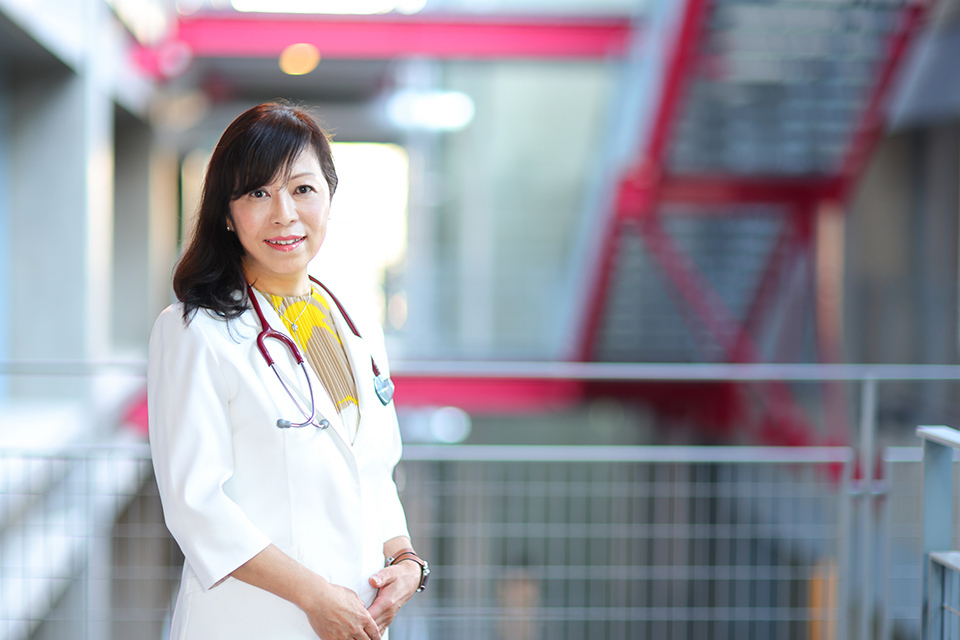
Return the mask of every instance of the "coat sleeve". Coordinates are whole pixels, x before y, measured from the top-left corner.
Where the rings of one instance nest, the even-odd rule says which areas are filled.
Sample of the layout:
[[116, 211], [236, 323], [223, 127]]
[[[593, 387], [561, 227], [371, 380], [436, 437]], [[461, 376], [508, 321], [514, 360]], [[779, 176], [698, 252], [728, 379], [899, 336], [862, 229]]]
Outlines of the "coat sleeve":
[[156, 322], [150, 340], [148, 374], [149, 433], [154, 466], [166, 523], [204, 588], [208, 590], [271, 543], [265, 534], [251, 522], [240, 506], [225, 493], [224, 486], [233, 474], [233, 446], [228, 404], [230, 392], [215, 350], [200, 323], [204, 320], [199, 315], [188, 325], [184, 325], [181, 306], [176, 305], [163, 312]]
[[[397, 487], [391, 473], [384, 480], [381, 490], [380, 506], [381, 512], [381, 537], [384, 543], [398, 536], [409, 537], [405, 512], [399, 497]], [[378, 366], [383, 374], [390, 375], [389, 364], [386, 352], [382, 328], [379, 324], [364, 327], [364, 336], [370, 336], [372, 351]], [[391, 402], [385, 409], [390, 418], [394, 443], [393, 449], [394, 454], [390, 462], [390, 468], [394, 471], [402, 456], [402, 448], [401, 437], [394, 403]]]
[[404, 510], [399, 498], [396, 486], [392, 478], [388, 478], [383, 487], [380, 504], [381, 508], [381, 537], [384, 543], [398, 536], [409, 536]]

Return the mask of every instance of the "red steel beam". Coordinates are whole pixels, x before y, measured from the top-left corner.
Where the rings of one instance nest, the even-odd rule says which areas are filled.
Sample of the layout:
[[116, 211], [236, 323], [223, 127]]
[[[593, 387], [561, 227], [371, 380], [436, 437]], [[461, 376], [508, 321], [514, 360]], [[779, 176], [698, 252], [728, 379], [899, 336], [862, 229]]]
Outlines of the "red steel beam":
[[748, 340], [754, 339], [764, 321], [769, 315], [770, 308], [778, 289], [781, 285], [786, 264], [799, 252], [797, 247], [799, 243], [794, 232], [792, 221], [789, 221], [781, 233], [775, 246], [770, 255], [760, 281], [757, 286], [734, 348], [734, 354], [741, 353], [746, 346]]
[[[707, 423], [715, 433], [732, 424], [732, 419], [724, 413], [730, 410], [729, 394], [733, 384], [722, 381], [702, 381], [679, 384], [650, 381], [589, 381], [557, 378], [473, 377], [456, 378], [439, 375], [413, 375], [394, 373], [392, 377], [397, 386], [395, 402], [399, 409], [411, 409], [452, 406], [462, 409], [475, 416], [530, 414], [568, 411], [594, 397], [615, 397], [627, 401], [642, 399], [667, 413], [693, 415], [700, 421]], [[122, 422], [146, 435], [148, 430], [147, 398], [144, 390], [128, 404], [123, 412]], [[696, 394], [698, 403], [689, 403], [690, 394]]]
[[658, 168], [662, 167], [663, 154], [677, 116], [682, 98], [688, 84], [689, 78], [697, 59], [698, 47], [708, 11], [708, 0], [687, 0], [686, 12], [681, 26], [665, 80], [661, 101], [657, 111], [652, 133], [647, 149], [641, 150], [643, 154], [641, 158], [646, 162], [652, 163]]
[[737, 177], [704, 175], [700, 176], [677, 176], [671, 175], [664, 178], [659, 190], [660, 202], [709, 205], [756, 203], [779, 203], [793, 205], [818, 201], [836, 197], [839, 181], [829, 178], [789, 178], [774, 176]]
[[889, 53], [880, 72], [880, 76], [864, 111], [840, 170], [840, 186], [836, 198], [842, 202], [847, 202], [866, 168], [871, 156], [883, 133], [885, 110], [886, 103], [895, 78], [915, 33], [919, 30], [926, 15], [928, 2], [916, 2], [904, 9], [900, 27], [889, 39], [888, 44]]
[[288, 46], [295, 43], [315, 44], [324, 59], [389, 59], [408, 56], [424, 56], [440, 59], [488, 59], [505, 58], [582, 59], [619, 57], [623, 55], [634, 26], [626, 19], [533, 20], [479, 19], [388, 16], [353, 17], [298, 17], [258, 14], [239, 17], [182, 17], [179, 22], [177, 39], [188, 46], [195, 57], [240, 57], [251, 58], [276, 57]]
[[594, 268], [592, 285], [589, 289], [584, 322], [579, 340], [578, 359], [585, 361], [592, 360], [611, 280], [615, 253], [624, 220], [631, 217], [641, 218], [652, 213], [661, 179], [662, 158], [668, 134], [672, 129], [682, 95], [696, 60], [697, 49], [708, 9], [708, 0], [687, 0], [684, 15], [672, 49], [667, 54], [667, 66], [652, 133], [646, 149], [640, 149], [640, 163], [623, 178], [616, 197], [614, 214], [607, 220], [598, 264]]
[[[729, 362], [757, 363], [763, 361], [762, 354], [744, 328], [699, 270], [673, 242], [661, 227], [658, 217], [649, 217], [642, 222], [640, 233], [650, 254], [662, 269], [666, 277], [720, 346]], [[766, 413], [766, 419], [756, 435], [770, 444], [809, 445], [816, 441], [816, 437], [804, 415], [804, 411], [795, 398], [789, 386], [783, 381], [774, 380], [764, 383], [749, 383], [743, 387], [754, 393]]]
[[738, 344], [743, 332], [734, 314], [688, 256], [677, 246], [662, 227], [658, 217], [649, 217], [641, 223], [640, 234], [651, 258], [660, 268], [665, 278], [680, 295], [682, 300], [693, 312], [724, 352], [728, 362], [760, 362], [759, 352], [755, 348], [751, 339], [745, 338]]
[[584, 382], [575, 380], [531, 378], [452, 377], [399, 375], [393, 376], [397, 387], [396, 400], [399, 407], [455, 406], [475, 415], [529, 413], [568, 410], [584, 399]]

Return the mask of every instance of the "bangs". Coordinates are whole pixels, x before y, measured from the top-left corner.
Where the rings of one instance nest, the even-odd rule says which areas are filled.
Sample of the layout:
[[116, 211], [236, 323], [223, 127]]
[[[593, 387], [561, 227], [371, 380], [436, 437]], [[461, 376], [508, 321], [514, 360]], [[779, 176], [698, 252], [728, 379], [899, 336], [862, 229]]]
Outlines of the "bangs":
[[235, 149], [236, 158], [227, 164], [237, 167], [231, 191], [231, 201], [247, 193], [270, 183], [276, 178], [284, 179], [288, 177], [293, 163], [310, 141], [310, 131], [295, 120], [284, 119], [280, 121], [262, 121], [253, 127], [245, 141]]

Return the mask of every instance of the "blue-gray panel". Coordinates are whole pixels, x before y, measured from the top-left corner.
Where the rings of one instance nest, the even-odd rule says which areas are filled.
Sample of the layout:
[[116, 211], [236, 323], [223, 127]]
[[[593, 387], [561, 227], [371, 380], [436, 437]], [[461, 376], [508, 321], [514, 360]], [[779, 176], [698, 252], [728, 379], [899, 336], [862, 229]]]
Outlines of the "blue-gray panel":
[[889, 115], [891, 129], [904, 129], [934, 122], [957, 118], [960, 114], [960, 84], [957, 80], [958, 61], [960, 61], [960, 21], [923, 36], [912, 49], [905, 64], [903, 73], [895, 91]]

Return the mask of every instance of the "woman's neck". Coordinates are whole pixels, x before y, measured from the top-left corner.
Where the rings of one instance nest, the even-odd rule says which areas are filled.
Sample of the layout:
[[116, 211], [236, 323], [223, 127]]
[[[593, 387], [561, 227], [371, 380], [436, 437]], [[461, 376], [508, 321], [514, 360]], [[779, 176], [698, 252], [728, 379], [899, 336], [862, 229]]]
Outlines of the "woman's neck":
[[297, 297], [308, 295], [311, 290], [310, 280], [306, 272], [299, 274], [285, 274], [281, 276], [270, 274], [253, 273], [245, 269], [245, 276], [248, 282], [259, 291], [283, 297]]

